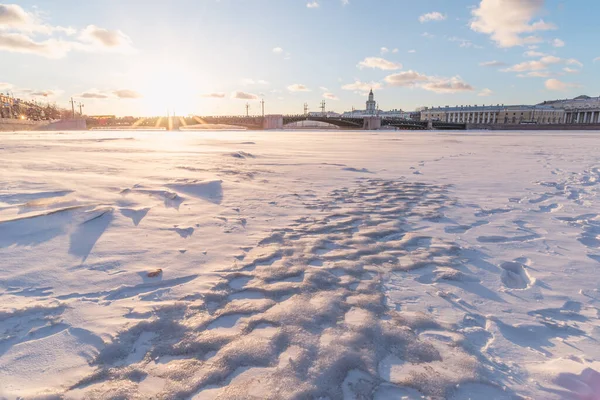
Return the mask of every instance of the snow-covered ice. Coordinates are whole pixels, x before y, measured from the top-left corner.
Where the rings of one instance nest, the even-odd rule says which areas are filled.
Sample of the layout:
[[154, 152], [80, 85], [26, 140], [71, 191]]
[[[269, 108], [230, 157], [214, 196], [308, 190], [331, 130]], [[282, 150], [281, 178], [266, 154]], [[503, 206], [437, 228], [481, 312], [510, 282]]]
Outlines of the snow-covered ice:
[[594, 399], [600, 368], [600, 197], [600, 140], [597, 133], [564, 132], [246, 132], [170, 132], [0, 133], [0, 398], [279, 399], [476, 399]]

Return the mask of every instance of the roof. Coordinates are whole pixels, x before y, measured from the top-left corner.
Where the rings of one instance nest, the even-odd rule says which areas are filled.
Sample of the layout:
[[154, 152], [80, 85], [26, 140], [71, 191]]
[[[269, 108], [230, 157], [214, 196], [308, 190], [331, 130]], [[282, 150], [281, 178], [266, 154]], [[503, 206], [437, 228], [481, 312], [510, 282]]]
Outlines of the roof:
[[508, 105], [472, 106], [466, 105], [468, 106], [444, 107], [436, 107], [427, 109], [422, 111], [429, 112], [451, 112], [468, 111], [472, 112], [489, 111], [498, 111], [520, 109], [537, 109], [556, 110], [554, 107], [546, 105]]

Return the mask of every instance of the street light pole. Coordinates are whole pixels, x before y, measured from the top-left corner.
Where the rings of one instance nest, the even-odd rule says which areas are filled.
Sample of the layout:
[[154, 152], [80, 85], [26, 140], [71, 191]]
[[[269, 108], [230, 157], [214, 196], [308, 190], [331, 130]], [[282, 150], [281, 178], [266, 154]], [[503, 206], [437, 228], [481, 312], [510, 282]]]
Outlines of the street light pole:
[[72, 97], [71, 98], [70, 102], [72, 106], [72, 118], [75, 119], [75, 103]]
[[264, 109], [265, 111], [265, 102], [263, 98], [261, 102], [262, 110], [262, 115], [263, 119], [265, 115]]

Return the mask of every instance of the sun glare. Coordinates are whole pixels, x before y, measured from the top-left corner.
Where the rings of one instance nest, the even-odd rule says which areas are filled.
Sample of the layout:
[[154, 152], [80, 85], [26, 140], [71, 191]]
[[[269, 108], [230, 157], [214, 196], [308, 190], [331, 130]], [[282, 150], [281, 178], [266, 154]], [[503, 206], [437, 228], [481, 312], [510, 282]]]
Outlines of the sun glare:
[[175, 115], [182, 116], [196, 113], [196, 108], [198, 101], [197, 94], [199, 90], [198, 78], [181, 65], [165, 63], [167, 64], [161, 64], [143, 74], [142, 91], [143, 98], [142, 101], [144, 111], [150, 115]]

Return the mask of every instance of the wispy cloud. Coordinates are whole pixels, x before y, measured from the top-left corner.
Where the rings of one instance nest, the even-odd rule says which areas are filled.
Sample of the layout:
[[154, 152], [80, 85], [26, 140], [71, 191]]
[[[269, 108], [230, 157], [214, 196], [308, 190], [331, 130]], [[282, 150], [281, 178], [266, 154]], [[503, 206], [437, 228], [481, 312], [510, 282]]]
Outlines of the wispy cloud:
[[265, 80], [259, 79], [261, 80], [257, 80], [250, 78], [244, 78], [246, 79], [242, 79], [241, 83], [246, 86], [253, 85], [269, 85], [269, 82]]
[[358, 68], [362, 69], [363, 68], [369, 68], [385, 70], [397, 70], [402, 68], [402, 64], [386, 60], [386, 59], [378, 57], [367, 57], [362, 61], [358, 64]]
[[73, 96], [79, 98], [92, 99], [106, 99], [110, 97], [108, 94], [103, 93], [95, 91], [89, 91]]
[[207, 98], [215, 98], [220, 99], [225, 98], [226, 94], [221, 92], [215, 92], [211, 93], [208, 93], [202, 94], [202, 97]]
[[478, 94], [478, 96], [483, 97], [491, 96], [493, 93], [493, 91], [492, 90], [488, 88], [483, 88]]
[[258, 100], [259, 96], [255, 94], [250, 93], [241, 91], [236, 91], [232, 93], [231, 97], [232, 99], [249, 100]]
[[143, 97], [139, 92], [133, 90], [125, 89], [120, 89], [122, 90], [117, 90], [112, 93], [118, 98], [121, 99], [137, 99]]
[[320, 5], [319, 4], [317, 1], [313, 1], [306, 4], [307, 8], [319, 8]]
[[580, 87], [581, 85], [573, 83], [569, 83], [558, 80], [559, 79], [548, 79], [545, 83], [546, 90], [547, 89], [553, 91], [565, 91], [572, 88]]
[[495, 60], [493, 61], [482, 62], [478, 65], [485, 67], [498, 67], [507, 66], [508, 64], [504, 62]]
[[453, 36], [448, 38], [449, 41], [459, 43], [459, 46], [463, 48], [470, 48], [481, 49], [484, 47], [482, 46], [474, 44], [471, 40]]
[[517, 72], [536, 71], [540, 71], [548, 69], [552, 65], [561, 64], [583, 66], [581, 62], [575, 59], [565, 59], [558, 57], [550, 55], [546, 55], [537, 60], [527, 61], [520, 63], [514, 65], [501, 71], [506, 72]]
[[365, 93], [372, 89], [377, 90], [382, 88], [382, 84], [378, 82], [362, 82], [359, 80], [355, 80], [355, 82], [348, 84], [343, 85], [341, 89], [346, 90], [353, 91], [361, 93]]
[[407, 71], [404, 71], [387, 76], [385, 80], [390, 86], [405, 87], [417, 87], [437, 93], [453, 93], [469, 91], [473, 91], [474, 89], [471, 85], [465, 82], [458, 76], [448, 78], [442, 77], [430, 76], [411, 70]]
[[447, 17], [443, 14], [439, 12], [430, 12], [432, 13], [428, 13], [421, 15], [418, 20], [422, 23], [433, 21], [441, 21], [446, 19]]
[[290, 85], [286, 88], [291, 92], [307, 92], [311, 90], [303, 84], [293, 84], [291, 85]]

